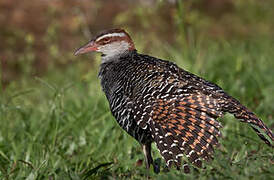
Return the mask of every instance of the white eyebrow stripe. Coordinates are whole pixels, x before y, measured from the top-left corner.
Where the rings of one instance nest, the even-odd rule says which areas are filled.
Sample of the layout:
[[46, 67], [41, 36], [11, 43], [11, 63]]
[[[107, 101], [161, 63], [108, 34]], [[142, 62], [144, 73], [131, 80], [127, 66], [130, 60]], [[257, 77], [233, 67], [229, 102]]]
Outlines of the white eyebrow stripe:
[[124, 37], [126, 35], [123, 33], [108, 33], [110, 34], [106, 34], [98, 38], [96, 41], [100, 41], [100, 40], [105, 38], [108, 37], [118, 37], [116, 36], [120, 37]]

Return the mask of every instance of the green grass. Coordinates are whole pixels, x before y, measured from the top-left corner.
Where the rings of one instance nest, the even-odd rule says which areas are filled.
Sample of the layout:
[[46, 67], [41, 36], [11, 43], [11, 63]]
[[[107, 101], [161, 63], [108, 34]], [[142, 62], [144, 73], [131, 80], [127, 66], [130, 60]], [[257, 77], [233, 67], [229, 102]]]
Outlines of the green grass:
[[[224, 137], [221, 141], [222, 147], [216, 150], [213, 162], [205, 163], [205, 169], [192, 170], [189, 175], [173, 169], [169, 172], [162, 172], [158, 175], [154, 174], [152, 170], [147, 171], [144, 166], [136, 166], [137, 160], [144, 158], [139, 144], [119, 127], [109, 111], [107, 100], [102, 92], [97, 78], [98, 64], [87, 73], [83, 72], [82, 60], [78, 60], [63, 71], [53, 69], [46, 75], [40, 78], [30, 77], [22, 77], [20, 81], [13, 82], [1, 93], [0, 100], [0, 179], [107, 179], [161, 179], [274, 179], [274, 154], [272, 149], [265, 145], [247, 125], [240, 123], [231, 115], [227, 115], [220, 120], [224, 126], [222, 130]], [[252, 110], [269, 126], [273, 129], [274, 107], [274, 62], [273, 41], [266, 39], [244, 42], [212, 42], [183, 51], [179, 48], [163, 47], [162, 52], [151, 52], [151, 54], [173, 60], [180, 66], [218, 84]], [[153, 155], [155, 159], [160, 157], [154, 146]], [[78, 57], [83, 60], [88, 56]]]

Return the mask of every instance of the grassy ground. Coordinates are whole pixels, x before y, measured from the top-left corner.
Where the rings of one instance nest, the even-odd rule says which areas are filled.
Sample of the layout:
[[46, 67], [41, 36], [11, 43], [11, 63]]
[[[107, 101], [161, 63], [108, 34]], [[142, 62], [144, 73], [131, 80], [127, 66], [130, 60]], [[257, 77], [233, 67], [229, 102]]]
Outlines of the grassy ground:
[[[119, 127], [109, 111], [108, 104], [104, 95], [101, 91], [97, 77], [99, 58], [96, 58], [96, 67], [87, 73], [80, 71], [83, 67], [81, 60], [88, 59], [84, 56], [63, 71], [52, 70], [47, 75], [40, 78], [30, 77], [22, 77], [20, 81], [12, 83], [1, 93], [0, 100], [1, 125], [0, 130], [0, 179], [106, 179], [143, 179], [148, 176], [152, 179], [274, 179], [274, 155], [273, 150], [265, 145], [246, 124], [239, 123], [233, 116], [227, 115], [220, 120], [224, 126], [222, 130], [224, 138], [220, 140], [222, 145], [220, 149], [216, 150], [214, 161], [205, 164], [205, 169], [192, 170], [189, 175], [173, 169], [169, 172], [162, 172], [158, 175], [146, 170], [144, 165], [138, 167], [135, 163], [143, 157], [139, 144]], [[158, 56], [174, 60], [180, 66], [218, 84], [252, 110], [269, 126], [273, 129], [274, 109], [273, 101], [274, 83], [274, 62], [273, 41], [266, 39], [244, 42], [214, 42], [195, 47], [188, 51], [170, 47], [162, 47], [162, 54], [157, 51], [150, 53]], [[160, 157], [154, 146], [153, 155], [155, 159]]]

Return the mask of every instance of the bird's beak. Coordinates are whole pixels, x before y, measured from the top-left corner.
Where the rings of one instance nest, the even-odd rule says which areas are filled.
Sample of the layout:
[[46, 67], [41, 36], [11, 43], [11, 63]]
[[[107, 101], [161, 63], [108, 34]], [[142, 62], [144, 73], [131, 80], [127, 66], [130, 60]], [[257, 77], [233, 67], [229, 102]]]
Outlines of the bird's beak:
[[90, 41], [89, 43], [83, 46], [77, 50], [74, 54], [76, 56], [80, 54], [83, 54], [88, 52], [92, 52], [98, 50], [96, 43], [93, 42], [95, 41]]

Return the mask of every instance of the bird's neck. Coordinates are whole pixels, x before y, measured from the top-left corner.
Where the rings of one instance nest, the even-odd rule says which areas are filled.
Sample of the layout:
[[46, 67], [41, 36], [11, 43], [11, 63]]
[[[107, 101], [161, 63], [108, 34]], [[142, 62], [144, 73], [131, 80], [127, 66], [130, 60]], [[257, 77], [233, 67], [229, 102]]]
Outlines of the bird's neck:
[[124, 57], [136, 52], [136, 50], [124, 50], [126, 51], [122, 51], [113, 53], [102, 53], [101, 59], [101, 63], [106, 63], [118, 60], [122, 57]]

